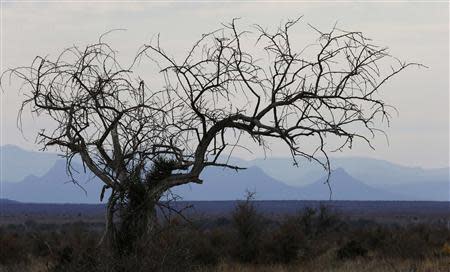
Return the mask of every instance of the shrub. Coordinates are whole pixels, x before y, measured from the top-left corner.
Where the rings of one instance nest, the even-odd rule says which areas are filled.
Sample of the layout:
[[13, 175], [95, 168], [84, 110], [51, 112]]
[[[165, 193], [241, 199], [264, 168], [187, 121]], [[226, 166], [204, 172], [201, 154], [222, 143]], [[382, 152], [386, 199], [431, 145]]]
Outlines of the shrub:
[[266, 265], [283, 266], [294, 263], [305, 265], [326, 259], [348, 260], [369, 255], [377, 259], [408, 261], [430, 257], [439, 258], [449, 255], [450, 232], [444, 226], [424, 225], [389, 225], [367, 221], [364, 225], [359, 221], [342, 221], [339, 216], [324, 207], [317, 209], [306, 209], [296, 215], [285, 217], [276, 221], [267, 219], [257, 211], [251, 196], [238, 203], [230, 218], [201, 218], [191, 223], [179, 217], [173, 217], [157, 227], [156, 234], [139, 242], [137, 250], [126, 256], [117, 257], [104, 246], [97, 246], [103, 232], [98, 231], [97, 225], [79, 222], [56, 225], [29, 222], [26, 229], [24, 225], [0, 227], [0, 271], [26, 271], [30, 269], [13, 269], [33, 264], [34, 258], [42, 263], [48, 263], [50, 271], [81, 272], [172, 271], [214, 271], [219, 263], [235, 262], [254, 263]]
[[7, 265], [25, 263], [28, 261], [26, 257], [27, 256], [26, 252], [26, 248], [23, 241], [22, 241], [17, 233], [6, 233], [0, 232], [0, 265]]
[[305, 244], [305, 235], [301, 230], [301, 226], [298, 217], [288, 217], [275, 231], [274, 229], [272, 236], [266, 241], [264, 248], [264, 259], [266, 262], [277, 263], [289, 263], [294, 261], [298, 259], [301, 248], [304, 248]]
[[350, 241], [346, 243], [343, 247], [339, 248], [337, 252], [337, 258], [341, 260], [349, 259], [353, 259], [357, 257], [365, 257], [369, 251], [365, 248], [364, 248], [360, 241], [350, 240]]
[[235, 241], [235, 245], [233, 253], [232, 253], [236, 259], [242, 262], [253, 262], [257, 259], [261, 245], [263, 231], [262, 222], [263, 222], [262, 217], [256, 210], [252, 202], [255, 194], [247, 193], [246, 200], [238, 204], [232, 215], [233, 226], [236, 232]]

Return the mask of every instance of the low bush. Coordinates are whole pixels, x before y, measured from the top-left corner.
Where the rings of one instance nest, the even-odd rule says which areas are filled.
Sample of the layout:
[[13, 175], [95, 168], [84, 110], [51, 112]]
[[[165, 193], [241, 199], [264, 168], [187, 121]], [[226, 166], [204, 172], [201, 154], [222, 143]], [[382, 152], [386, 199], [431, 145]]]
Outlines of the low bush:
[[363, 257], [367, 256], [368, 250], [364, 248], [361, 242], [353, 240], [351, 240], [348, 242], [342, 247], [337, 250], [337, 258], [340, 260], [353, 259], [359, 257]]
[[253, 194], [248, 193], [246, 200], [238, 204], [232, 215], [232, 221], [235, 233], [234, 239], [234, 249], [232, 252], [233, 257], [239, 261], [244, 262], [255, 262], [259, 255], [263, 237], [263, 217], [256, 210], [253, 204]]
[[6, 226], [0, 228], [0, 271], [15, 271], [8, 268], [24, 266], [41, 259], [48, 271], [82, 272], [157, 271], [196, 271], [201, 268], [213, 268], [225, 262], [255, 265], [278, 265], [303, 264], [307, 265], [325, 259], [349, 261], [363, 257], [409, 261], [423, 260], [427, 258], [438, 258], [450, 255], [449, 250], [450, 232], [444, 226], [422, 225], [385, 225], [373, 222], [344, 220], [335, 213], [324, 207], [317, 209], [306, 209], [294, 215], [276, 219], [268, 219], [259, 213], [250, 198], [238, 203], [234, 212], [229, 217], [192, 219], [191, 223], [179, 217], [160, 225], [156, 233], [150, 240], [142, 241], [139, 248], [131, 254], [119, 258], [107, 250], [106, 246], [98, 245], [102, 233], [97, 226], [81, 222], [59, 225], [42, 224], [28, 221], [26, 225]]

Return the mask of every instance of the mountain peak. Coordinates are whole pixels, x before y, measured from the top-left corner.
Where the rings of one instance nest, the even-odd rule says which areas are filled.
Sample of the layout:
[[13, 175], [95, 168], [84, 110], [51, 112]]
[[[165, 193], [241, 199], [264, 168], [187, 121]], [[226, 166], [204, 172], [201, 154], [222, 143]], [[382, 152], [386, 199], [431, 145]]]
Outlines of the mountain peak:
[[344, 168], [340, 167], [339, 167], [334, 170], [332, 170], [332, 174], [344, 174], [348, 175], [348, 174], [345, 170]]
[[22, 148], [18, 146], [10, 144], [0, 145], [0, 150], [3, 152], [24, 152], [26, 151]]
[[355, 180], [355, 178], [350, 175], [344, 168], [340, 167], [331, 171], [330, 181], [331, 180], [345, 180], [347, 181], [351, 180]]

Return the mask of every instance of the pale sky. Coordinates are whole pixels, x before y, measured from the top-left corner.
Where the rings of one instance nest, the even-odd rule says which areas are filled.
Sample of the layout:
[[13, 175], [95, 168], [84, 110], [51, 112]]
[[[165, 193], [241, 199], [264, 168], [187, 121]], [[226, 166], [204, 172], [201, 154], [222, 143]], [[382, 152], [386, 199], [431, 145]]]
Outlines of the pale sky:
[[[352, 149], [332, 156], [362, 156], [379, 158], [406, 165], [428, 167], [449, 167], [449, 2], [373, 2], [369, 3], [292, 1], [288, 2], [242, 2], [238, 3], [224, 2], [145, 2], [107, 1], [101, 2], [73, 1], [60, 3], [39, 1], [32, 2], [2, 1], [1, 18], [1, 70], [29, 64], [36, 55], [56, 56], [61, 50], [73, 45], [83, 46], [96, 41], [101, 34], [109, 30], [119, 28], [128, 30], [108, 36], [109, 41], [120, 53], [120, 58], [126, 63], [131, 61], [138, 48], [160, 32], [162, 45], [174, 56], [182, 56], [202, 34], [218, 28], [222, 22], [229, 22], [232, 18], [240, 17], [239, 25], [244, 29], [256, 23], [269, 28], [277, 27], [284, 20], [304, 15], [300, 25], [304, 27], [308, 23], [324, 31], [329, 30], [337, 22], [339, 29], [362, 31], [377, 44], [389, 47], [391, 54], [405, 61], [419, 62], [429, 67], [428, 69], [409, 69], [393, 79], [380, 91], [387, 104], [395, 105], [400, 114], [392, 119], [391, 127], [386, 130], [389, 136], [389, 146], [383, 137], [376, 138], [374, 152], [361, 143]], [[37, 123], [27, 116], [24, 120], [24, 138], [17, 128], [16, 121], [19, 104], [23, 98], [16, 90], [17, 84], [13, 82], [1, 95], [1, 135], [0, 144], [14, 144], [35, 150], [34, 137], [37, 129], [46, 125]], [[269, 156], [288, 156], [285, 148], [274, 145]], [[293, 37], [306, 44], [313, 42], [314, 37], [297, 35]], [[263, 155], [258, 151], [254, 154], [238, 153], [240, 157], [248, 159]]]

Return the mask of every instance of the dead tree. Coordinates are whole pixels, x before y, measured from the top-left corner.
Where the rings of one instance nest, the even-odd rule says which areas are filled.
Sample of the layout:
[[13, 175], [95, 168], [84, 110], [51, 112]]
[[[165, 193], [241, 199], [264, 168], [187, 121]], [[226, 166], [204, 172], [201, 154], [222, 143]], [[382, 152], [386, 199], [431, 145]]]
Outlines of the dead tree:
[[[234, 20], [221, 29], [204, 35], [193, 46], [185, 58], [178, 62], [162, 49], [158, 41], [142, 47], [131, 67], [124, 68], [118, 63], [115, 50], [101, 40], [83, 49], [73, 47], [65, 50], [54, 60], [44, 57], [37, 57], [30, 66], [13, 69], [8, 72], [24, 82], [22, 90], [26, 95], [21, 111], [29, 107], [36, 115], [51, 119], [54, 126], [40, 131], [38, 138], [43, 147], [56, 146], [67, 156], [68, 170], [74, 156], [79, 156], [86, 167], [104, 183], [101, 199], [106, 189], [111, 191], [107, 207], [107, 232], [114, 245], [123, 249], [133, 245], [138, 238], [151, 231], [155, 218], [155, 209], [161, 197], [173, 187], [189, 183], [203, 183], [199, 177], [204, 167], [215, 166], [242, 169], [237, 165], [229, 165], [226, 154], [230, 155], [236, 148], [246, 148], [241, 137], [248, 137], [265, 149], [273, 140], [283, 141], [289, 149], [295, 164], [298, 157], [316, 160], [329, 170], [327, 137], [335, 136], [342, 140], [337, 149], [351, 146], [355, 139], [369, 143], [378, 130], [376, 123], [390, 120], [389, 108], [377, 94], [386, 81], [412, 64], [404, 63], [389, 55], [387, 48], [375, 46], [362, 33], [344, 31], [334, 28], [325, 34], [313, 28], [318, 37], [316, 43], [297, 49], [293, 47], [289, 33], [299, 20], [288, 21], [272, 33], [258, 26], [251, 32], [239, 31]], [[161, 88], [153, 88], [134, 72], [137, 64], [146, 61], [157, 64], [164, 82]], [[315, 140], [314, 146], [307, 151], [300, 145], [305, 137]]]

